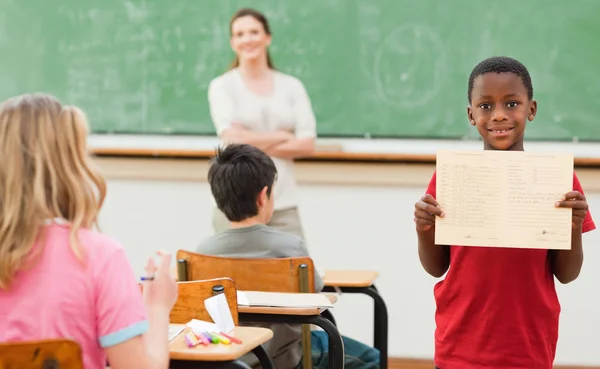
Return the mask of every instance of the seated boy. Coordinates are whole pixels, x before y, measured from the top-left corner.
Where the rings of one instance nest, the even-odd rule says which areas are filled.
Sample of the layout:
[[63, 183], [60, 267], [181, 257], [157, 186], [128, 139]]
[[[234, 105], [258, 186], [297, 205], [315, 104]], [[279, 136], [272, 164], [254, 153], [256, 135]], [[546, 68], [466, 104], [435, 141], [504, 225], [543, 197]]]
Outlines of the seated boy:
[[[301, 237], [266, 226], [273, 212], [273, 198], [271, 194], [277, 175], [277, 171], [272, 159], [259, 149], [246, 144], [232, 144], [223, 149], [219, 149], [216, 157], [209, 170], [208, 179], [218, 208], [224, 213], [231, 223], [230, 228], [203, 241], [197, 249], [198, 253], [230, 257], [279, 258], [309, 256]], [[274, 337], [264, 345], [276, 368], [289, 369], [302, 367], [301, 325], [279, 324], [260, 324], [274, 331]], [[346, 337], [342, 337], [345, 351], [345, 368], [379, 368], [379, 351], [373, 348]], [[328, 356], [328, 337], [324, 331], [312, 331], [311, 335], [313, 368], [327, 368]], [[320, 292], [323, 288], [323, 281], [315, 270], [315, 291]], [[258, 365], [254, 358], [243, 358], [251, 365]]]

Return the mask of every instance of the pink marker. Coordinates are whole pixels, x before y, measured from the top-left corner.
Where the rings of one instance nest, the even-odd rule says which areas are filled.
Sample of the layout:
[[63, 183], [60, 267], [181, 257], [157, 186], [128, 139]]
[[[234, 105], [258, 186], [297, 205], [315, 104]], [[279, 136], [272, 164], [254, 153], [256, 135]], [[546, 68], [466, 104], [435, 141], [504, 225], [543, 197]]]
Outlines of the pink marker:
[[200, 343], [200, 342], [196, 336], [196, 335], [191, 332], [188, 332], [185, 336], [184, 338], [187, 345], [187, 346], [191, 348], [194, 347]]
[[200, 332], [197, 332], [193, 330], [192, 331], [194, 334], [203, 345], [206, 346], [210, 344], [210, 342], [206, 337], [205, 335]]

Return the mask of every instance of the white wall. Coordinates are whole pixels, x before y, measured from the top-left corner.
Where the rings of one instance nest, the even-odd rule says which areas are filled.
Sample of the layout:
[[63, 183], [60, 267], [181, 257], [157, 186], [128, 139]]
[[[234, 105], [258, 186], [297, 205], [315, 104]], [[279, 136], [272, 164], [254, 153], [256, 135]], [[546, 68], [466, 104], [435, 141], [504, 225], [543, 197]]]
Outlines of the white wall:
[[[413, 204], [423, 193], [426, 183], [401, 186], [376, 186], [312, 184], [301, 180], [301, 213], [309, 248], [318, 268], [372, 269], [381, 272], [377, 285], [387, 304], [389, 314], [390, 356], [431, 358], [433, 354], [434, 303], [432, 289], [436, 280], [426, 274], [419, 264], [412, 216]], [[211, 205], [208, 185], [202, 181], [173, 181], [142, 179], [133, 180], [115, 179], [124, 177], [116, 176], [108, 182], [109, 194], [100, 218], [103, 231], [121, 241], [125, 246], [136, 271], [141, 274], [147, 257], [160, 247], [175, 253], [178, 247], [193, 250], [201, 238], [211, 234]], [[556, 364], [600, 365], [600, 356], [598, 332], [600, 327], [600, 298], [597, 285], [600, 280], [600, 233], [595, 231], [583, 238], [586, 253], [584, 269], [579, 279], [572, 284], [558, 287], [563, 310]], [[341, 333], [368, 343], [372, 343], [372, 302], [367, 296], [345, 295], [339, 299], [334, 310]], [[600, 192], [588, 192], [588, 200], [600, 226]]]

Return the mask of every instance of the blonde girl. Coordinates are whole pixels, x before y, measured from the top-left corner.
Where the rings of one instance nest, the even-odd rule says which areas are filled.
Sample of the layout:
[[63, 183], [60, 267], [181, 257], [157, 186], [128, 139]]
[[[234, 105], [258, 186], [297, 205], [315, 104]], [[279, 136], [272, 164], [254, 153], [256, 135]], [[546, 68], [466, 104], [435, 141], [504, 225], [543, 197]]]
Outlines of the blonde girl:
[[77, 107], [64, 106], [54, 97], [44, 94], [26, 94], [5, 101], [0, 108], [0, 342], [10, 342], [57, 338], [70, 338], [76, 340], [82, 348], [84, 367], [88, 369], [104, 368], [108, 358], [112, 369], [141, 368], [168, 368], [169, 356], [167, 342], [169, 312], [177, 297], [176, 284], [169, 272], [170, 255], [162, 253], [160, 265], [156, 266], [151, 258], [145, 271], [156, 278], [145, 285], [143, 298], [123, 248], [119, 243], [93, 229], [106, 193], [105, 181], [88, 155], [86, 143], [88, 127], [84, 114]]

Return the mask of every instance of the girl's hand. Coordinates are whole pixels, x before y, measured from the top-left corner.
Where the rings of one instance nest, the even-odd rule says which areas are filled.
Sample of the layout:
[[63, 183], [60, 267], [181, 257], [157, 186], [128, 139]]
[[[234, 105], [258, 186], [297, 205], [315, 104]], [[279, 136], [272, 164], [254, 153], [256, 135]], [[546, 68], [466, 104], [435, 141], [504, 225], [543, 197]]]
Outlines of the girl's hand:
[[171, 255], [165, 251], [158, 251], [157, 253], [160, 257], [160, 262], [157, 267], [154, 258], [150, 257], [145, 268], [146, 277], [152, 277], [155, 279], [143, 281], [143, 296], [147, 308], [157, 308], [164, 309], [170, 312], [177, 299], [178, 293], [178, 287], [175, 278], [170, 271]]

